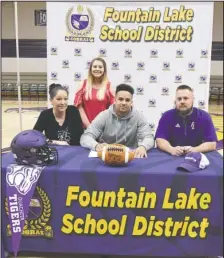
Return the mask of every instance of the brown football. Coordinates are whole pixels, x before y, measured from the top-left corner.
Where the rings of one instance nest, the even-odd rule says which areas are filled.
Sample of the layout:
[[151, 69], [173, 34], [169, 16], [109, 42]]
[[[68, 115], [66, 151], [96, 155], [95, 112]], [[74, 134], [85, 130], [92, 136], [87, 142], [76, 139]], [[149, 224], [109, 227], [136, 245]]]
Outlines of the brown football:
[[134, 151], [132, 151], [127, 147], [121, 144], [110, 144], [106, 146], [105, 146], [102, 151], [98, 151], [98, 157], [106, 164], [112, 166], [122, 166], [128, 163], [132, 160], [134, 159]]

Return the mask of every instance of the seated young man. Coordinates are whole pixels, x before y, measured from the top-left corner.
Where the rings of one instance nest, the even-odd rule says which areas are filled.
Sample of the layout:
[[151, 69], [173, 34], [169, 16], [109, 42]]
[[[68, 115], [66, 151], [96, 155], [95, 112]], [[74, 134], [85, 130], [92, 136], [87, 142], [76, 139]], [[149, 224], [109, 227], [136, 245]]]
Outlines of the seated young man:
[[84, 147], [88, 148], [92, 150], [100, 151], [105, 145], [113, 143], [117, 143], [125, 145], [125, 146], [135, 148], [135, 157], [140, 158], [146, 157], [148, 150], [154, 147], [154, 137], [149, 126], [147, 122], [141, 113], [133, 108], [133, 98], [134, 90], [131, 86], [124, 84], [120, 84], [116, 89], [115, 104], [111, 105], [108, 110], [103, 111], [93, 120], [91, 124], [84, 133], [81, 137], [80, 144]]

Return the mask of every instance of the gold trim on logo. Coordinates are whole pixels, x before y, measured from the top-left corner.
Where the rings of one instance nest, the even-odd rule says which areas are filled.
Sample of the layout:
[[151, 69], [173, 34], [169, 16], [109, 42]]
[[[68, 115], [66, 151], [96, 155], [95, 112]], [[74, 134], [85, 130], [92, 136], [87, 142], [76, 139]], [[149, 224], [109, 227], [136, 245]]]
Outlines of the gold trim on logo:
[[[73, 35], [79, 37], [87, 36], [89, 33], [89, 37], [94, 27], [95, 20], [94, 17], [93, 13], [90, 8], [87, 7], [86, 9], [88, 13], [90, 20], [90, 22], [87, 28], [81, 31], [74, 29], [71, 24], [71, 20], [70, 18], [73, 13], [74, 7], [71, 7], [68, 11], [66, 17], [66, 24], [69, 32]], [[80, 14], [80, 9], [78, 11]]]

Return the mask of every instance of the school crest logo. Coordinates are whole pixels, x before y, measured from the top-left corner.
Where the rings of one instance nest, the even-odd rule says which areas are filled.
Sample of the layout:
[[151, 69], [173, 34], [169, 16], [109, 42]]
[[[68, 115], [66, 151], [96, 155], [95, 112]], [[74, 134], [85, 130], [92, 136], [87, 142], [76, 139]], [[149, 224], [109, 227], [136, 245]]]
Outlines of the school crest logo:
[[156, 49], [152, 49], [150, 52], [150, 57], [153, 58], [158, 58], [158, 50]]
[[117, 61], [113, 61], [111, 64], [111, 69], [114, 70], [119, 70], [119, 62]]
[[89, 69], [91, 64], [91, 61], [89, 59], [86, 63], [86, 69]]
[[154, 99], [149, 99], [148, 106], [151, 107], [156, 107], [156, 100]]
[[69, 85], [65, 84], [61, 86], [63, 87], [63, 88], [69, 92]]
[[51, 80], [57, 80], [58, 79], [58, 75], [57, 72], [51, 72]]
[[157, 75], [155, 74], [151, 74], [149, 77], [149, 82], [152, 83], [157, 83]]
[[193, 62], [189, 62], [188, 65], [188, 71], [194, 71], [195, 69], [195, 63]]
[[82, 6], [83, 5], [78, 5], [77, 8], [71, 7], [68, 11], [66, 17], [66, 24], [68, 32], [68, 35], [65, 36], [65, 41], [88, 42], [94, 42], [93, 30], [95, 21], [94, 20], [94, 16], [92, 11], [90, 8]]
[[200, 84], [206, 84], [207, 82], [207, 76], [203, 75], [201, 75], [199, 81]]
[[53, 55], [57, 55], [58, 51], [57, 47], [51, 47], [50, 50], [50, 54]]
[[169, 88], [167, 87], [162, 87], [162, 91], [161, 95], [169, 95]]
[[205, 101], [203, 100], [199, 100], [198, 102], [198, 106], [200, 109], [204, 109], [205, 107]]
[[164, 62], [163, 65], [163, 69], [161, 70], [168, 71], [170, 70], [170, 63], [168, 62]]
[[145, 69], [145, 65], [144, 62], [140, 61], [137, 63], [137, 70], [144, 70]]
[[136, 89], [136, 94], [139, 95], [143, 95], [144, 93], [144, 88], [141, 86], [137, 86]]
[[208, 50], [206, 49], [202, 49], [201, 52], [201, 58], [208, 58]]
[[62, 68], [69, 68], [69, 60], [66, 59], [62, 61]]
[[107, 50], [105, 48], [101, 48], [100, 50], [99, 48], [99, 56], [102, 57], [106, 57], [107, 55]]
[[133, 57], [132, 56], [132, 50], [130, 49], [125, 49], [124, 53], [124, 57], [129, 58]]
[[77, 81], [81, 81], [81, 73], [75, 72], [74, 75], [74, 80]]
[[181, 83], [182, 81], [182, 75], [179, 74], [175, 76], [175, 83]]
[[82, 56], [82, 49], [80, 48], [75, 48], [74, 51], [74, 56]]
[[176, 52], [176, 58], [183, 58], [183, 49], [177, 49]]
[[129, 84], [132, 80], [132, 78], [131, 74], [125, 74], [124, 77], [124, 82], [129, 82]]

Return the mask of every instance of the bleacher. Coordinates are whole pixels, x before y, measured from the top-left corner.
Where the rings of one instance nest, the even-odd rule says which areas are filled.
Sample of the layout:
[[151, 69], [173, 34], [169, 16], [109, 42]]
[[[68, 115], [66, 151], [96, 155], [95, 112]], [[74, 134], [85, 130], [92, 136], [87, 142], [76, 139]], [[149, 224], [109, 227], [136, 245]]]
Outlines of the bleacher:
[[[21, 73], [20, 75], [21, 97], [22, 101], [47, 101], [47, 73]], [[18, 88], [16, 83], [17, 79], [17, 73], [2, 73], [2, 79], [1, 92], [2, 100], [18, 100]], [[223, 99], [223, 76], [214, 76], [214, 75], [210, 77], [210, 89], [209, 100], [216, 100], [217, 104], [220, 104]]]
[[223, 101], [223, 76], [211, 76], [210, 81], [209, 99], [210, 100], [216, 100], [218, 105]]
[[[24, 101], [46, 101], [47, 99], [47, 74], [45, 73], [21, 73], [20, 76], [20, 80], [21, 100]], [[18, 98], [17, 76], [17, 74], [15, 73], [2, 73], [1, 95], [3, 101], [4, 100], [17, 100]]]

